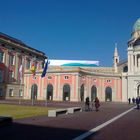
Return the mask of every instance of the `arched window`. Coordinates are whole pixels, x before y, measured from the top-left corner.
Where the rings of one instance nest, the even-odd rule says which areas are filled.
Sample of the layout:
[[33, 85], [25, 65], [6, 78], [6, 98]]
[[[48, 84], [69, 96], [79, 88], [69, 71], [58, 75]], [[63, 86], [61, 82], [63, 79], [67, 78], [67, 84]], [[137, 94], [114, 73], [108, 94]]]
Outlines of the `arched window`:
[[69, 84], [65, 84], [63, 87], [63, 101], [70, 101], [70, 85]]
[[47, 87], [47, 95], [46, 96], [47, 100], [53, 100], [53, 88], [52, 84], [48, 84]]
[[112, 101], [112, 89], [110, 87], [106, 87], [105, 92], [105, 101]]
[[97, 96], [97, 90], [96, 86], [93, 85], [91, 89], [91, 101], [95, 100], [95, 99]]
[[4, 61], [4, 52], [0, 51], [0, 62], [3, 63]]
[[37, 92], [38, 88], [36, 84], [33, 84], [31, 88], [31, 99], [33, 99], [37, 100]]
[[128, 66], [124, 66], [126, 67], [123, 67], [123, 72], [128, 72]]
[[137, 90], [137, 96], [140, 96], [140, 85], [138, 85]]
[[84, 84], [81, 85], [80, 93], [80, 97], [81, 101], [84, 101]]

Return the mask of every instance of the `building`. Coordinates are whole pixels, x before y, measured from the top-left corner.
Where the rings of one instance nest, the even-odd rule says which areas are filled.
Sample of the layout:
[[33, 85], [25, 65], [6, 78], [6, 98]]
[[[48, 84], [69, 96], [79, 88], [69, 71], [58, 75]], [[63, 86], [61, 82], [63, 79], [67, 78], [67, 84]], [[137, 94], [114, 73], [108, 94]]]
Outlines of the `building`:
[[35, 80], [33, 80], [33, 77], [29, 70], [24, 72], [24, 81], [26, 84], [24, 88], [24, 99], [48, 100], [59, 101], [84, 101], [87, 96], [89, 96], [90, 100], [94, 100], [97, 95], [101, 101], [117, 101], [121, 102], [123, 98], [122, 91], [122, 71], [121, 67], [125, 65], [119, 63], [119, 58], [118, 54], [117, 47], [115, 47], [113, 58], [113, 66], [111, 67], [99, 67], [98, 65], [98, 61], [85, 61], [63, 60], [50, 60], [50, 64], [48, 68], [46, 76], [43, 78], [41, 78], [41, 72], [36, 72]]
[[126, 85], [127, 89], [124, 89], [122, 90], [127, 92], [127, 96], [131, 98], [134, 97], [140, 96], [140, 17], [135, 23], [133, 27], [133, 29], [130, 40], [128, 42], [128, 50], [127, 48], [128, 56], [128, 73], [125, 75], [123, 75], [123, 84]]
[[24, 83], [24, 73], [25, 71], [30, 69], [33, 63], [38, 71], [43, 69], [45, 59], [47, 58], [44, 53], [28, 46], [21, 41], [2, 33], [0, 33], [0, 99], [11, 99], [24, 98], [24, 87], [26, 87], [26, 83]]
[[[130, 98], [140, 96], [140, 19], [138, 19], [134, 25], [130, 40], [128, 42], [127, 54], [128, 56], [127, 60], [123, 61], [119, 61], [119, 55], [117, 49], [117, 44], [115, 47], [113, 57], [113, 63], [112, 67], [101, 67], [97, 65], [92, 66], [82, 62], [82, 65], [79, 65], [79, 62], [75, 64], [68, 61], [64, 61], [72, 64], [67, 64], [63, 65], [59, 64], [57, 60], [57, 65], [53, 64], [52, 66], [51, 63], [55, 60], [51, 60], [46, 75], [43, 79], [41, 76], [43, 70], [41, 66], [46, 58], [45, 54], [32, 48], [28, 47], [23, 43], [19, 41], [12, 38], [6, 40], [0, 37], [1, 46], [2, 48], [0, 52], [0, 61], [3, 63], [0, 63], [0, 81], [5, 81], [0, 83], [0, 95], [4, 95], [8, 98], [11, 98], [11, 89], [15, 89], [15, 93], [12, 93], [12, 98], [17, 98], [21, 89], [23, 89], [23, 99], [34, 100], [42, 100], [65, 101], [84, 101], [87, 96], [93, 101], [97, 95], [101, 101], [105, 101], [126, 102]], [[34, 56], [39, 66], [36, 70], [36, 75], [32, 74], [31, 69], [30, 71], [31, 65], [27, 69], [28, 62], [27, 60], [33, 61]], [[21, 85], [18, 79], [18, 71], [20, 64], [22, 59], [25, 61], [21, 62], [24, 64], [23, 74], [24, 74], [23, 82]], [[11, 52], [16, 57], [10, 58]], [[12, 64], [14, 58], [15, 64], [16, 65], [10, 65]], [[12, 76], [13, 82], [8, 82], [10, 81]], [[13, 75], [11, 71], [15, 71]], [[4, 74], [3, 78], [2, 78], [3, 72]], [[11, 60], [11, 62], [7, 60]], [[63, 62], [59, 60], [59, 62]], [[20, 58], [22, 56], [21, 60]]]

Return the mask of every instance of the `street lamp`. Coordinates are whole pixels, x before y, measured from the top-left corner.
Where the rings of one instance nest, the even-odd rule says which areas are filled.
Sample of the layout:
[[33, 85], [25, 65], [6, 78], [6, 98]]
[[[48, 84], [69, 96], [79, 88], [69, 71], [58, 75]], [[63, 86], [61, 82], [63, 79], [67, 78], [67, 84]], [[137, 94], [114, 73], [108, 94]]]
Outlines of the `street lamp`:
[[34, 96], [35, 92], [35, 81], [36, 77], [35, 76], [36, 72], [35, 61], [34, 63], [35, 59], [34, 57], [33, 62], [33, 63], [30, 70], [32, 72], [33, 76], [33, 82], [34, 80], [33, 84], [34, 82], [33, 87], [33, 91], [31, 91], [32, 93], [31, 92], [32, 100], [32, 107], [34, 104], [34, 100], [35, 94]]

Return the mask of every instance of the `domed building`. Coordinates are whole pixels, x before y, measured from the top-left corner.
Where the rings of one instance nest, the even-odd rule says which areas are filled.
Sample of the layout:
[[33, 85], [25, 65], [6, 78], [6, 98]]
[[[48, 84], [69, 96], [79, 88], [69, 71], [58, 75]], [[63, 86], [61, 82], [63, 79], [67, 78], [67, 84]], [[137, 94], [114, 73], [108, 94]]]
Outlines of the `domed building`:
[[134, 25], [133, 28], [133, 32], [135, 32], [139, 30], [140, 30], [140, 18], [138, 19], [137, 20]]
[[[135, 97], [140, 96], [140, 17], [136, 22], [133, 27], [133, 31], [131, 35], [131, 39], [128, 42], [128, 50], [127, 48], [128, 56], [128, 73], [127, 73], [125, 82], [123, 84], [125, 83], [127, 85], [125, 91], [127, 91], [127, 96], [133, 98], [131, 97]], [[123, 93], [124, 95], [124, 92]]]

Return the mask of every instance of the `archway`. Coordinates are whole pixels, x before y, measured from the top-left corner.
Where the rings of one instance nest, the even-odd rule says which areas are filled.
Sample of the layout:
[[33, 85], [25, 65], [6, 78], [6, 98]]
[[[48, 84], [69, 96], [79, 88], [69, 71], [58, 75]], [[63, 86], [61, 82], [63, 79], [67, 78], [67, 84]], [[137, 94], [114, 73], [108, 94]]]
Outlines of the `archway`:
[[137, 88], [137, 96], [140, 96], [140, 83]]
[[63, 101], [70, 101], [70, 85], [69, 84], [65, 84], [63, 87]]
[[37, 90], [38, 88], [36, 84], [33, 84], [31, 88], [31, 99], [33, 99], [37, 100]]
[[105, 101], [112, 101], [112, 89], [110, 87], [106, 87], [105, 94]]
[[95, 99], [97, 96], [97, 90], [96, 86], [93, 85], [91, 89], [91, 101], [95, 100]]
[[47, 95], [46, 96], [47, 100], [53, 100], [53, 88], [52, 84], [48, 84], [47, 87]]
[[81, 85], [80, 94], [80, 100], [83, 101], [84, 101], [84, 84]]

